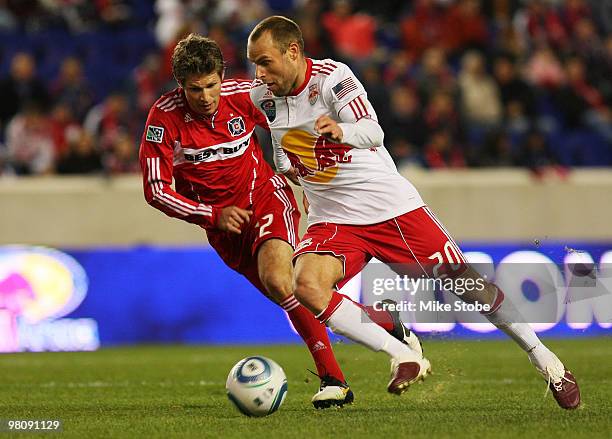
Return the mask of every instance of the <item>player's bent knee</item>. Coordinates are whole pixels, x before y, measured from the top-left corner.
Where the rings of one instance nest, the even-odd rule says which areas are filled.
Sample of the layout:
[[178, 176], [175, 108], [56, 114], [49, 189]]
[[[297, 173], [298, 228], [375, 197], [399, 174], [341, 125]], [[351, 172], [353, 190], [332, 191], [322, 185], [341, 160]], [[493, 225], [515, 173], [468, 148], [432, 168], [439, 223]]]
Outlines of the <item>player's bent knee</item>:
[[316, 280], [308, 278], [304, 276], [300, 276], [295, 279], [294, 284], [293, 293], [297, 300], [312, 312], [319, 313], [325, 309], [330, 299], [329, 295], [325, 295], [325, 289]]
[[259, 275], [262, 283], [268, 292], [269, 296], [278, 303], [287, 297], [292, 294], [292, 289], [291, 278], [283, 273], [272, 272]]

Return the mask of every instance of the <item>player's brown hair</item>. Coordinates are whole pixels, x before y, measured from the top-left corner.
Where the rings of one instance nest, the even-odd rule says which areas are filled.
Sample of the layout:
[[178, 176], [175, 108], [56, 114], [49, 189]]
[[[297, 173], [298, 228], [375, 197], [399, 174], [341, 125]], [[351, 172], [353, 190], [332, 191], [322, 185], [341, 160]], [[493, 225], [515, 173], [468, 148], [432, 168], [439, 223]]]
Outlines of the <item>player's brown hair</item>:
[[283, 55], [288, 50], [289, 46], [292, 42], [296, 42], [298, 45], [302, 54], [304, 53], [304, 42], [301, 30], [295, 22], [283, 16], [270, 16], [259, 22], [251, 32], [249, 36], [249, 40], [254, 41], [258, 40], [265, 32], [270, 32], [273, 42]]
[[192, 33], [179, 41], [174, 49], [171, 60], [173, 76], [180, 85], [184, 85], [187, 77], [194, 74], [203, 75], [211, 74], [216, 72], [222, 77], [224, 68], [224, 60], [221, 50], [215, 41], [197, 34]]

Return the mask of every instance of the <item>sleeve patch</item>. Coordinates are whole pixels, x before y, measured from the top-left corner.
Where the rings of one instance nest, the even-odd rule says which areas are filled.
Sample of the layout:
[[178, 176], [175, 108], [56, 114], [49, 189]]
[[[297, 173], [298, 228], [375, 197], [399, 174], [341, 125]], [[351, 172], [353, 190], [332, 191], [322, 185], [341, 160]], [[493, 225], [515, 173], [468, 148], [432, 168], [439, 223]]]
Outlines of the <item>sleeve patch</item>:
[[162, 127], [155, 126], [151, 125], [148, 125], [146, 131], [146, 140], [151, 142], [158, 143], [162, 143], [163, 136], [164, 132], [164, 128]]
[[357, 86], [352, 77], [348, 77], [337, 84], [331, 89], [336, 96], [340, 100], [344, 97], [351, 92], [357, 89]]

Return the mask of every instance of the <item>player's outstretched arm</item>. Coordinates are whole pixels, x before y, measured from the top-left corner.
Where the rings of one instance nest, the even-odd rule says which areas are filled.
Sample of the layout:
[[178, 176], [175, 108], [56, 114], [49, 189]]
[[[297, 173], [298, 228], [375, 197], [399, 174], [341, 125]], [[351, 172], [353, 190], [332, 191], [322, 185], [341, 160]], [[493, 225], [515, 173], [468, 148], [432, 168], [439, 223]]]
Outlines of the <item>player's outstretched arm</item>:
[[194, 201], [174, 191], [172, 187], [173, 173], [173, 148], [172, 144], [174, 136], [170, 132], [173, 128], [171, 124], [167, 124], [157, 116], [154, 108], [150, 113], [140, 147], [139, 155], [143, 178], [143, 188], [146, 201], [152, 206], [169, 216], [205, 227], [216, 227], [218, 212], [215, 207]]
[[326, 115], [318, 118], [315, 124], [315, 130], [322, 135], [334, 142], [347, 144], [356, 148], [361, 148], [365, 149], [382, 146], [383, 142], [384, 134], [381, 127], [375, 120], [369, 119], [361, 119], [357, 121], [351, 120], [351, 117], [346, 118], [346, 121], [338, 122]]

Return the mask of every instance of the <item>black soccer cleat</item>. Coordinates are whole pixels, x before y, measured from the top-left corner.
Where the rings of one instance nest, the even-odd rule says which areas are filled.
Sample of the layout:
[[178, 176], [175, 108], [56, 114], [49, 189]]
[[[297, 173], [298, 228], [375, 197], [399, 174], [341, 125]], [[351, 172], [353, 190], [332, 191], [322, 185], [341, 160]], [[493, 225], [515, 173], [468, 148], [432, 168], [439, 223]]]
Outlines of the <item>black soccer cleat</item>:
[[354, 395], [347, 383], [340, 380], [329, 375], [326, 375], [322, 377], [319, 391], [313, 396], [312, 401], [313, 406], [317, 409], [325, 409], [334, 406], [341, 407], [346, 404], [351, 404], [354, 400]]

